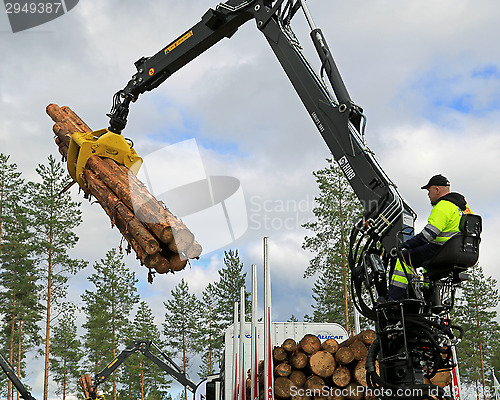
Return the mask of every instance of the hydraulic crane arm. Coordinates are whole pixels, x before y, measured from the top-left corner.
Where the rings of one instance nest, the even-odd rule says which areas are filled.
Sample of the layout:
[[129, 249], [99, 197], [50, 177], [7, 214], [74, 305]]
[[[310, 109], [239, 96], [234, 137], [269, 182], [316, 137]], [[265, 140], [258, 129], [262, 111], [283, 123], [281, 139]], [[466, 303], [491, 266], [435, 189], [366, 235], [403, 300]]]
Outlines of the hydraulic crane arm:
[[[141, 94], [157, 87], [176, 71], [191, 61], [225, 37], [231, 37], [241, 25], [253, 18], [259, 30], [263, 33], [327, 145], [344, 172], [364, 208], [364, 231], [376, 242], [382, 244], [387, 253], [392, 252], [394, 257], [397, 246], [396, 233], [406, 227], [413, 228], [415, 214], [398, 193], [395, 186], [379, 166], [365, 142], [361, 123], [365, 121], [361, 108], [353, 103], [343, 82], [321, 30], [315, 27], [304, 0], [280, 0], [276, 1], [262, 0], [245, 1], [241, 0], [230, 0], [206, 12], [199, 22], [153, 56], [140, 58], [135, 64], [137, 71], [124, 89], [116, 93], [110, 115], [110, 130], [119, 134], [126, 126], [130, 103], [136, 101]], [[304, 55], [290, 25], [291, 20], [301, 8], [311, 28], [311, 38], [322, 63], [322, 73], [326, 74], [334, 93], [332, 93], [322, 77], [317, 74]]]
[[0, 355], [0, 366], [8, 378], [12, 383], [18, 391], [23, 399], [28, 400], [35, 400], [35, 399], [20, 380], [14, 371], [10, 364], [4, 357], [1, 353]]
[[[450, 276], [443, 274], [433, 282], [423, 283], [421, 277], [412, 277], [407, 273], [409, 299], [398, 302], [379, 302], [387, 292], [387, 281], [398, 257], [399, 242], [412, 235], [416, 215], [399, 194], [395, 186], [381, 168], [366, 144], [364, 130], [366, 119], [361, 108], [351, 100], [322, 32], [315, 25], [304, 0], [229, 0], [207, 11], [199, 22], [153, 56], [140, 58], [135, 64], [137, 71], [127, 85], [114, 95], [110, 118], [110, 131], [119, 135], [126, 126], [130, 106], [140, 95], [157, 87], [175, 72], [224, 38], [232, 36], [241, 25], [253, 19], [270, 46], [336, 161], [343, 171], [364, 209], [363, 217], [352, 229], [349, 246], [349, 266], [351, 270], [352, 298], [360, 313], [376, 322], [377, 340], [370, 350], [366, 366], [370, 388], [390, 390], [376, 397], [389, 400], [404, 398], [422, 399], [429, 398], [437, 386], [424, 384], [424, 377], [431, 378], [439, 370], [452, 368], [450, 349], [459, 339], [454, 334], [447, 314], [453, 308], [455, 289], [461, 283], [455, 272]], [[317, 73], [306, 57], [291, 25], [291, 21], [302, 9], [310, 29], [310, 37], [319, 57], [321, 68]], [[375, 360], [379, 357], [380, 375], [376, 371]], [[412, 394], [397, 395], [400, 390], [410, 390]], [[435, 396], [442, 397], [443, 393], [440, 388]], [[448, 272], [456, 270], [454, 265]]]
[[[181, 370], [173, 361], [172, 359], [165, 354], [151, 341], [136, 340], [132, 342], [101, 371], [95, 375], [91, 392], [91, 398], [97, 398], [96, 390], [98, 386], [104, 382], [127, 358], [136, 352], [140, 352], [141, 353], [156, 364], [164, 371], [182, 385], [186, 387], [191, 391], [194, 392], [197, 386], [197, 385], [187, 378], [185, 374]], [[152, 346], [160, 353], [164, 360], [161, 359], [151, 352], [150, 349]]]

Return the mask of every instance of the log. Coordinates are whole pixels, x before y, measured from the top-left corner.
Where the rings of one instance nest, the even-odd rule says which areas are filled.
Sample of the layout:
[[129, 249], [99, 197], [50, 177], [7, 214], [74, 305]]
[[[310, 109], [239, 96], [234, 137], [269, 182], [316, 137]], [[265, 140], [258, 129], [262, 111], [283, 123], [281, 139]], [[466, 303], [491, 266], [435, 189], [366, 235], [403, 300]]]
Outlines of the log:
[[355, 382], [351, 382], [345, 387], [344, 391], [345, 393], [345, 397], [350, 400], [360, 400], [363, 398], [364, 394], [364, 387], [359, 385]]
[[298, 369], [302, 369], [306, 367], [308, 363], [308, 358], [306, 354], [300, 351], [295, 351], [297, 352], [294, 352], [290, 359], [290, 362], [293, 368]]
[[289, 376], [289, 378], [293, 383], [296, 387], [303, 387], [305, 384], [307, 378], [306, 377], [305, 373], [301, 370], [293, 370]]
[[304, 352], [308, 354], [312, 354], [321, 349], [321, 342], [319, 338], [316, 336], [312, 334], [306, 334], [301, 340], [299, 343], [301, 348]]
[[290, 373], [291, 375], [292, 370], [291, 366], [287, 363], [284, 362], [277, 365], [274, 370], [275, 376], [282, 377], [289, 377]]
[[362, 331], [360, 333], [347, 339], [341, 343], [340, 342], [339, 347], [347, 347], [353, 343], [354, 341], [359, 340], [365, 344], [366, 346], [370, 346], [372, 344], [376, 337], [376, 332], [370, 329]]
[[292, 387], [291, 394], [291, 400], [311, 400], [311, 396], [307, 395], [303, 387]]
[[[198, 258], [202, 251], [201, 245], [194, 240], [194, 236], [184, 224], [152, 196], [144, 185], [124, 165], [119, 165], [111, 159], [94, 156], [89, 158], [83, 174], [86, 184], [84, 190], [87, 198], [90, 194], [96, 198], [111, 220], [112, 224], [118, 228], [136, 254], [138, 259], [147, 267], [161, 273], [183, 270], [187, 264], [189, 258]], [[56, 143], [62, 156], [66, 158], [71, 136], [74, 132], [89, 132], [93, 131], [68, 106], [60, 107], [55, 104], [49, 104], [46, 109], [47, 113], [55, 123], [53, 127]]]
[[351, 373], [349, 369], [344, 366], [340, 366], [333, 372], [332, 377], [332, 381], [336, 386], [340, 387], [344, 387], [348, 385], [351, 380]]
[[321, 349], [329, 352], [333, 354], [335, 354], [338, 349], [338, 343], [335, 339], [331, 338], [324, 341], [321, 345]]
[[320, 350], [315, 353], [310, 357], [309, 362], [310, 368], [313, 373], [323, 378], [326, 378], [332, 375], [336, 367], [335, 357], [330, 353], [326, 351], [322, 351]]
[[297, 348], [297, 343], [294, 339], [290, 338], [287, 338], [283, 343], [281, 347], [286, 351], [290, 353], [294, 352]]
[[357, 383], [362, 386], [367, 387], [366, 373], [365, 364], [365, 360], [360, 360], [356, 365], [353, 372], [354, 378]]
[[351, 363], [354, 359], [354, 355], [352, 351], [347, 347], [342, 347], [338, 349], [338, 350], [335, 354], [335, 360], [339, 363], [343, 365], [345, 365]]
[[314, 392], [314, 394], [320, 394], [323, 389], [325, 385], [325, 381], [320, 377], [316, 375], [313, 375], [308, 378], [307, 379], [305, 384], [304, 387]]
[[287, 353], [282, 347], [278, 346], [273, 348], [273, 358], [275, 361], [282, 362], [288, 359], [288, 355]]
[[444, 388], [451, 384], [452, 378], [451, 371], [439, 371], [429, 380], [428, 378], [424, 378], [424, 383], [430, 384], [428, 383], [430, 383], [438, 386]]
[[291, 397], [290, 396], [290, 391], [293, 384], [291, 380], [285, 377], [279, 377], [275, 379], [274, 386], [274, 392], [276, 397], [279, 398], [283, 399]]
[[347, 347], [353, 352], [354, 358], [354, 359], [358, 361], [366, 358], [368, 352], [368, 348], [366, 346], [363, 342], [359, 340], [356, 340]]

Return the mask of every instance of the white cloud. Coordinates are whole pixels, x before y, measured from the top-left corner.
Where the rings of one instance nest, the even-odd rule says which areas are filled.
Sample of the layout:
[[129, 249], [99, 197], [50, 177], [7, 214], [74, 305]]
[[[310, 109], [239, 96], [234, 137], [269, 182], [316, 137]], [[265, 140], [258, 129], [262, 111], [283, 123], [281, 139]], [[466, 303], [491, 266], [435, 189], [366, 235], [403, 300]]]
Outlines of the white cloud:
[[[500, 6], [497, 2], [457, 0], [408, 2], [403, 6], [397, 0], [380, 0], [358, 3], [308, 1], [317, 25], [322, 28], [353, 100], [363, 107], [368, 117], [367, 139], [381, 165], [419, 216], [417, 228], [424, 226], [429, 210], [428, 199], [419, 188], [433, 173], [447, 174], [455, 189], [465, 194], [472, 208], [484, 216], [484, 229], [481, 262], [487, 272], [499, 280], [494, 244], [500, 177], [497, 173], [500, 147], [496, 82], [476, 79], [470, 75], [479, 68], [500, 66], [500, 56], [496, 50], [500, 27], [497, 22]], [[207, 175], [232, 175], [240, 180], [249, 207], [270, 205], [270, 211], [250, 212], [249, 230], [231, 246], [239, 249], [249, 275], [251, 263], [262, 263], [262, 236], [270, 236], [273, 273], [273, 314], [280, 320], [310, 312], [312, 281], [301, 278], [309, 257], [300, 247], [305, 233], [298, 222], [311, 217], [311, 211], [279, 210], [279, 201], [311, 204], [317, 188], [311, 172], [324, 166], [328, 150], [254, 22], [250, 21], [229, 40], [225, 39], [132, 105], [126, 134], [144, 154], [181, 139], [197, 138]], [[61, 18], [27, 32], [11, 34], [5, 17], [0, 20], [0, 43], [4, 54], [0, 63], [0, 151], [11, 155], [27, 179], [35, 179], [34, 168], [51, 153], [57, 154], [52, 139], [50, 119], [45, 114], [45, 106], [52, 102], [72, 107], [95, 130], [106, 126], [113, 93], [125, 86], [135, 70], [133, 63], [142, 56], [151, 56], [199, 21], [206, 8], [217, 6], [204, 1], [109, 1], [85, 0]], [[141, 280], [141, 293], [162, 323], [162, 303], [176, 284], [184, 277], [194, 292], [201, 293], [207, 281], [217, 280], [223, 254], [210, 254], [180, 274], [157, 276], [153, 285], [145, 284], [146, 271], [131, 255], [125, 259]], [[119, 244], [120, 237], [98, 205], [84, 204], [84, 222], [78, 230], [81, 239], [73, 254], [95, 261], [103, 257], [108, 249]], [[484, 112], [463, 112], [436, 106], [441, 101], [473, 93], [475, 109]], [[86, 287], [90, 267], [72, 279], [71, 296], [76, 299]], [[303, 32], [304, 22], [296, 27]], [[313, 50], [305, 49], [314, 58]]]

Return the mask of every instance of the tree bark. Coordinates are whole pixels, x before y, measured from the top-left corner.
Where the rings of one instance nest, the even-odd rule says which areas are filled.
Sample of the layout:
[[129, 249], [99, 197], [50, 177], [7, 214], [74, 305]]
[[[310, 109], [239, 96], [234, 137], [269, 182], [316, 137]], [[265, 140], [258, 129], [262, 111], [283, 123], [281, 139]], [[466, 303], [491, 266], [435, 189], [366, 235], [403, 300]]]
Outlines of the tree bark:
[[[127, 167], [118, 164], [111, 159], [92, 156], [88, 160], [84, 170], [83, 177], [87, 185], [84, 189], [86, 196], [93, 195], [110, 218], [112, 223], [118, 228], [136, 254], [141, 263], [159, 273], [179, 271], [185, 268], [188, 259], [200, 258], [202, 246], [194, 240], [194, 236], [188, 228], [157, 200]], [[83, 122], [69, 107], [60, 107], [51, 103], [46, 109], [47, 113], [55, 123], [53, 127], [56, 143], [62, 156], [66, 158], [71, 136], [74, 132], [91, 132], [90, 127]]]

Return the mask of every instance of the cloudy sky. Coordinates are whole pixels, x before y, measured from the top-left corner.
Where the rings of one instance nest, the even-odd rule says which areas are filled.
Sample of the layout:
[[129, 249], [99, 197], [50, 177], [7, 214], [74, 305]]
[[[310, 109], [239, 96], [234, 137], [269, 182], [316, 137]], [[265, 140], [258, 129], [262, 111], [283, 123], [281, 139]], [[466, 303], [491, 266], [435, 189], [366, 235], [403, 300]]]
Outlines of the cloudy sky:
[[[385, 171], [398, 186], [401, 194], [418, 214], [417, 231], [425, 225], [430, 208], [425, 192], [419, 189], [433, 175], [440, 172], [449, 178], [454, 190], [464, 193], [472, 209], [485, 218], [480, 261], [487, 275], [500, 279], [494, 251], [500, 236], [496, 228], [500, 223], [497, 210], [500, 182], [498, 171], [500, 152], [500, 56], [498, 49], [500, 3], [493, 0], [406, 0], [380, 0], [348, 2], [309, 0], [309, 6], [317, 25], [322, 28], [353, 100], [364, 109], [368, 118], [367, 141]], [[156, 277], [153, 285], [146, 284], [146, 270], [131, 256], [126, 258], [127, 265], [137, 273], [141, 298], [149, 303], [160, 325], [164, 316], [162, 303], [183, 277], [195, 293], [200, 294], [208, 282], [217, 279], [225, 250], [238, 249], [249, 276], [251, 263], [262, 265], [262, 239], [269, 235], [273, 285], [273, 319], [280, 321], [310, 313], [312, 279], [302, 279], [311, 255], [300, 248], [306, 232], [300, 226], [311, 218], [317, 187], [311, 172], [323, 168], [330, 153], [253, 20], [248, 22], [229, 40], [224, 40], [178, 72], [153, 92], [148, 92], [132, 105], [125, 136], [132, 138], [140, 155], [144, 157], [173, 144], [186, 143], [194, 149], [179, 171], [178, 163], [165, 172], [165, 181], [198, 175], [231, 177], [239, 180], [248, 227], [238, 239], [205, 255], [182, 273]], [[70, 106], [94, 129], [106, 128], [113, 94], [124, 87], [135, 70], [133, 63], [142, 56], [151, 56], [199, 21], [204, 12], [217, 4], [199, 0], [183, 1], [84, 0], [62, 17], [23, 32], [13, 33], [3, 9], [0, 15], [0, 42], [3, 55], [0, 62], [0, 152], [9, 154], [27, 179], [36, 179], [35, 167], [57, 152], [52, 139], [52, 123], [44, 108], [50, 103]], [[107, 250], [119, 245], [120, 235], [97, 204], [83, 203], [84, 223], [77, 229], [81, 239], [73, 255], [93, 261], [103, 258]], [[86, 279], [92, 272], [91, 266], [71, 279], [70, 298], [78, 303], [81, 293], [90, 287]], [[295, 25], [308, 55], [315, 61], [302, 20]], [[39, 376], [30, 374], [31, 387], [43, 387]], [[214, 235], [224, 235], [228, 227], [214, 225]], [[201, 161], [193, 173], [191, 156]], [[76, 188], [71, 189], [75, 199], [81, 199]]]

